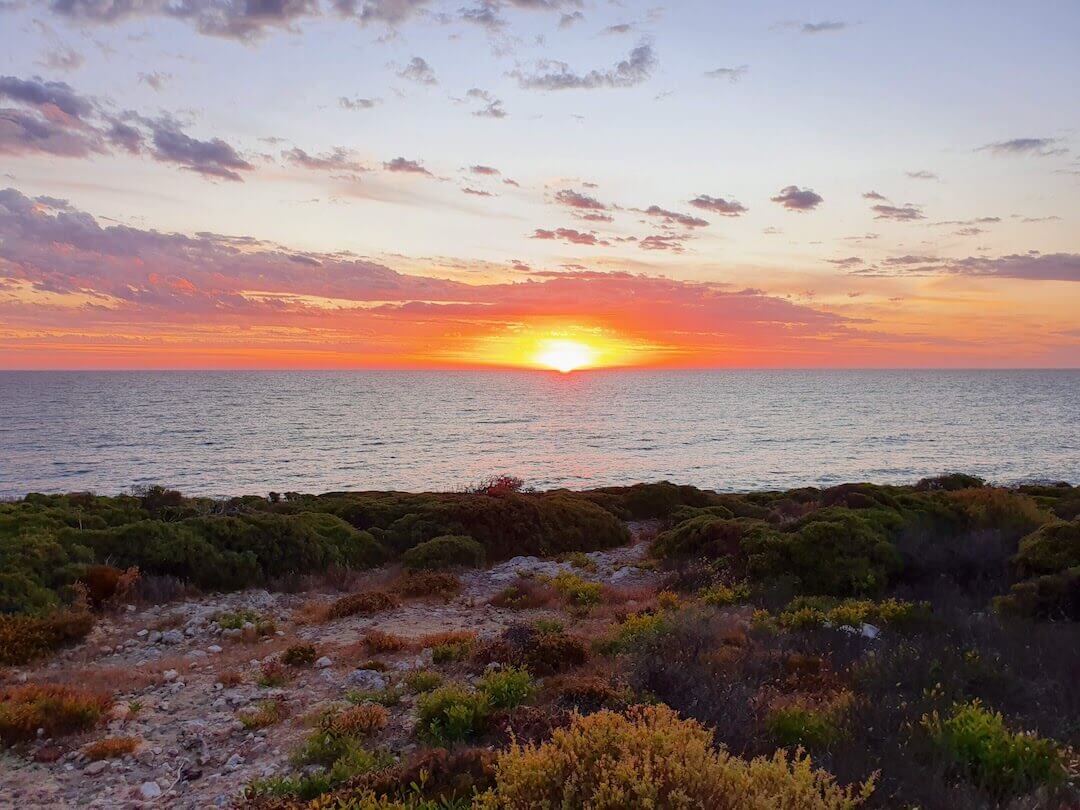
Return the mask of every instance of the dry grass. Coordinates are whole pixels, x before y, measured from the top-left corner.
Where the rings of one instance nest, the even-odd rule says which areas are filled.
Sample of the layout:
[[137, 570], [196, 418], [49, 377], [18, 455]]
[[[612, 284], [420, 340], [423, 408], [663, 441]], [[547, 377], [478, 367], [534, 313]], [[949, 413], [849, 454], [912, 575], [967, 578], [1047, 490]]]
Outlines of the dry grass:
[[244, 682], [244, 672], [237, 670], [230, 670], [219, 674], [217, 680], [226, 688], [236, 687]]
[[94, 619], [88, 610], [81, 608], [59, 610], [42, 617], [18, 615], [0, 615], [0, 665], [11, 664], [24, 664], [42, 656], [66, 644], [72, 643], [85, 637], [93, 627]]
[[330, 603], [320, 602], [306, 605], [298, 611], [295, 617], [298, 622], [304, 624], [316, 624], [356, 615], [371, 615], [398, 607], [399, 601], [395, 596], [383, 590], [373, 590], [346, 595]]
[[83, 756], [92, 761], [119, 758], [137, 751], [142, 746], [142, 740], [135, 737], [122, 736], [103, 738], [90, 743], [81, 749]]
[[435, 597], [448, 601], [458, 594], [462, 587], [460, 580], [453, 574], [445, 572], [429, 571], [413, 571], [404, 573], [393, 585], [393, 592], [405, 598], [416, 598]]
[[330, 718], [328, 722], [330, 729], [337, 733], [348, 736], [366, 736], [374, 734], [386, 727], [389, 717], [386, 709], [381, 705], [374, 703], [362, 703], [362, 704], [348, 708]]
[[284, 700], [263, 700], [253, 708], [238, 713], [237, 718], [243, 725], [245, 729], [252, 730], [264, 728], [281, 722], [288, 714], [288, 707]]
[[490, 599], [490, 604], [496, 607], [508, 609], [526, 609], [549, 608], [558, 605], [560, 601], [559, 593], [551, 585], [529, 577], [520, 577], [514, 583], [501, 590]]
[[361, 643], [370, 654], [377, 654], [397, 652], [406, 648], [410, 644], [407, 640], [399, 636], [379, 630], [371, 630], [366, 634]]
[[40, 728], [45, 734], [53, 737], [88, 730], [97, 724], [113, 702], [108, 694], [62, 685], [40, 685], [32, 684], [0, 690], [0, 742], [10, 744], [34, 738]]

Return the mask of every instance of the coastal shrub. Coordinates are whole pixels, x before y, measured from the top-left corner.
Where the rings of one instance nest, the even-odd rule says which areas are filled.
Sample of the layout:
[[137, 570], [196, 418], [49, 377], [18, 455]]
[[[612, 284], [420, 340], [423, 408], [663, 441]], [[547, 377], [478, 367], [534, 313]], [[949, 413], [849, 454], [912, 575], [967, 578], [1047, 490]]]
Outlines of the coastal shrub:
[[914, 603], [893, 598], [877, 601], [862, 599], [848, 599], [840, 600], [828, 597], [797, 597], [791, 601], [777, 617], [780, 626], [791, 629], [825, 626], [860, 628], [863, 624], [886, 625], [897, 627], [912, 627], [930, 620], [931, 610], [929, 603]]
[[407, 646], [406, 640], [399, 636], [376, 629], [372, 629], [367, 632], [363, 639], [363, 643], [367, 650], [373, 654], [390, 653], [399, 651], [403, 649]]
[[983, 789], [998, 798], [1024, 794], [1042, 785], [1056, 785], [1064, 780], [1066, 772], [1063, 752], [1055, 742], [1027, 733], [1009, 731], [1000, 713], [989, 711], [978, 700], [955, 705], [943, 718], [936, 712], [923, 716], [921, 724], [942, 753], [962, 772]]
[[257, 685], [263, 688], [275, 688], [284, 686], [289, 682], [290, 677], [289, 673], [283, 664], [277, 660], [272, 660], [261, 663], [256, 680]]
[[1068, 569], [1080, 566], [1080, 518], [1072, 521], [1058, 521], [1046, 524], [1021, 540], [1016, 554], [1011, 561], [1018, 577], [1025, 578], [1048, 574], [1057, 574]]
[[681, 719], [667, 706], [633, 708], [624, 716], [607, 710], [574, 719], [569, 728], [555, 730], [551, 739], [538, 745], [514, 743], [497, 759], [495, 785], [478, 803], [478, 808], [563, 807], [588, 807], [597, 810], [630, 810], [661, 807], [705, 807], [723, 810], [798, 807], [804, 810], [854, 808], [871, 795], [873, 781], [851, 789], [840, 788], [828, 773], [813, 769], [809, 758], [778, 753], [772, 758], [746, 762], [713, 748], [710, 732], [694, 721]]
[[[896, 525], [892, 515], [875, 510], [857, 510], [832, 508], [818, 511], [795, 524], [790, 531], [780, 532], [766, 529], [749, 532], [742, 542], [751, 573], [759, 578], [772, 579], [791, 577], [801, 593], [843, 596], [879, 593], [901, 566], [899, 554], [888, 538], [887, 529]], [[874, 512], [873, 517], [862, 516], [859, 511]]]
[[498, 495], [523, 491], [525, 481], [519, 477], [505, 474], [492, 476], [482, 480], [466, 490], [471, 493], [487, 495]]
[[985, 481], [978, 477], [960, 473], [950, 473], [921, 479], [913, 488], [917, 491], [950, 491], [979, 488], [985, 486]]
[[418, 731], [426, 739], [440, 745], [451, 744], [477, 736], [483, 732], [492, 709], [486, 693], [467, 689], [457, 685], [449, 685], [422, 694], [417, 703]]
[[96, 740], [82, 747], [81, 752], [88, 760], [93, 761], [121, 758], [138, 750], [143, 743], [139, 738], [127, 736], [118, 736], [116, 737], [108, 737]]
[[357, 704], [371, 703], [386, 707], [391, 707], [399, 704], [402, 696], [401, 688], [394, 686], [389, 686], [379, 690], [349, 690], [344, 696], [350, 703]]
[[282, 663], [292, 666], [312, 666], [318, 657], [317, 651], [314, 645], [309, 643], [299, 643], [291, 645], [282, 652], [281, 659]]
[[650, 549], [652, 555], [664, 559], [686, 556], [700, 556], [723, 559], [737, 556], [741, 550], [742, 539], [753, 523], [738, 519], [733, 519], [730, 514], [719, 516], [712, 513], [694, 515], [678, 523], [672, 528], [657, 535]]
[[804, 697], [780, 701], [769, 708], [764, 719], [765, 733], [775, 745], [790, 748], [803, 747], [812, 751], [827, 750], [846, 735], [846, 725], [852, 701], [850, 693], [842, 693], [825, 700]]
[[345, 709], [331, 716], [326, 723], [328, 729], [335, 733], [355, 737], [372, 735], [385, 728], [388, 722], [388, 713], [382, 705], [374, 702], [362, 702], [357, 705]]
[[750, 586], [742, 581], [730, 584], [720, 583], [701, 589], [697, 594], [697, 598], [708, 605], [719, 607], [733, 604], [747, 600], [750, 595]]
[[552, 585], [532, 577], [519, 576], [513, 584], [507, 586], [494, 595], [490, 600], [491, 604], [496, 607], [518, 610], [533, 609], [553, 606], [558, 600], [558, 595]]
[[[491, 786], [494, 780], [495, 752], [483, 747], [460, 746], [450, 750], [443, 748], [422, 748], [397, 765], [364, 777], [362, 791], [370, 791], [369, 796], [400, 797], [402, 810], [464, 810], [471, 807], [473, 796]], [[366, 806], [356, 803], [358, 796], [347, 788], [333, 797], [341, 806], [355, 810]]]
[[431, 648], [433, 662], [438, 664], [449, 663], [464, 660], [470, 653], [477, 642], [477, 637], [475, 633], [467, 631], [455, 631], [442, 634], [438, 634], [421, 639], [422, 646]]
[[93, 551], [71, 538], [62, 539], [56, 535], [66, 524], [58, 520], [43, 518], [23, 503], [0, 503], [0, 615], [14, 613], [44, 613], [59, 606], [62, 600], [60, 592], [76, 581], [93, 559]]
[[600, 583], [588, 581], [575, 574], [563, 571], [551, 578], [550, 583], [559, 595], [570, 604], [579, 607], [589, 607], [600, 603], [603, 593], [603, 587]]
[[258, 702], [255, 707], [238, 713], [237, 718], [246, 730], [255, 730], [274, 725], [282, 721], [288, 713], [284, 700], [266, 700]]
[[406, 568], [417, 570], [435, 570], [456, 567], [465, 567], [478, 568], [483, 566], [486, 555], [484, 547], [471, 537], [460, 535], [443, 535], [421, 543], [405, 551], [401, 559]]
[[351, 594], [336, 600], [325, 609], [323, 617], [327, 620], [333, 620], [356, 615], [370, 615], [392, 609], [398, 606], [398, 600], [393, 596], [383, 591], [374, 590]]
[[406, 598], [435, 597], [448, 601], [461, 591], [462, 585], [460, 581], [454, 574], [447, 572], [425, 571], [415, 571], [404, 574], [394, 584], [393, 589], [396, 594]]
[[548, 556], [565, 551], [602, 549], [624, 544], [629, 541], [629, 533], [622, 521], [579, 494], [557, 491], [549, 493], [506, 493], [494, 495], [467, 493], [336, 493], [304, 502], [303, 507], [331, 510], [357, 528], [370, 531], [378, 540], [399, 554], [436, 537], [450, 535], [471, 537], [483, 547], [488, 560], [506, 559], [518, 555]]
[[273, 618], [252, 609], [246, 608], [233, 611], [228, 611], [215, 615], [215, 621], [222, 630], [238, 630], [249, 624], [253, 625], [258, 636], [265, 636], [272, 635], [276, 630], [276, 624]]
[[601, 653], [610, 655], [627, 651], [635, 645], [663, 634], [670, 626], [670, 618], [664, 612], [642, 612], [629, 615], [621, 622], [609, 629], [605, 635], [598, 639], [595, 646]]
[[509, 627], [497, 638], [478, 645], [473, 654], [473, 660], [480, 664], [496, 663], [525, 669], [537, 676], [543, 677], [580, 666], [589, 659], [589, 650], [584, 640], [563, 631], [543, 631], [531, 625], [516, 624]]
[[544, 690], [558, 705], [584, 714], [597, 711], [604, 708], [615, 710], [624, 709], [632, 700], [632, 694], [628, 689], [616, 687], [609, 678], [596, 674], [586, 674], [578, 675], [570, 674], [556, 677], [545, 683]]
[[0, 665], [18, 665], [25, 664], [67, 645], [82, 640], [94, 626], [94, 616], [80, 605], [72, 608], [55, 610], [43, 616], [0, 614]]
[[281, 514], [252, 513], [193, 517], [176, 522], [146, 520], [103, 529], [88, 530], [62, 529], [61, 539], [81, 544], [91, 549], [97, 559], [109, 559], [118, 567], [138, 566], [144, 573], [173, 576], [208, 589], [236, 589], [262, 583], [270, 578], [290, 574], [319, 572], [331, 568], [365, 568], [381, 563], [387, 555], [369, 533], [359, 531], [333, 515], [318, 513]]
[[1059, 573], [1036, 577], [1014, 584], [1007, 595], [997, 597], [993, 600], [995, 609], [1005, 615], [1012, 615], [1038, 619], [1080, 621], [1080, 565]]
[[512, 667], [494, 670], [487, 673], [480, 682], [479, 687], [486, 694], [490, 706], [495, 709], [513, 709], [528, 701], [535, 692], [535, 685], [531, 676], [527, 670]]
[[580, 494], [623, 520], [643, 520], [669, 517], [679, 506], [702, 507], [711, 505], [717, 498], [716, 494], [686, 485], [678, 485], [664, 481], [653, 483], [641, 483], [628, 486], [598, 488]]
[[408, 689], [414, 693], [422, 693], [431, 691], [439, 687], [442, 683], [443, 679], [441, 675], [435, 671], [422, 669], [410, 671], [405, 677], [404, 682]]
[[111, 698], [106, 694], [64, 685], [30, 685], [0, 689], [0, 742], [8, 745], [35, 738], [38, 729], [43, 729], [46, 736], [53, 737], [89, 730], [97, 724], [112, 704]]

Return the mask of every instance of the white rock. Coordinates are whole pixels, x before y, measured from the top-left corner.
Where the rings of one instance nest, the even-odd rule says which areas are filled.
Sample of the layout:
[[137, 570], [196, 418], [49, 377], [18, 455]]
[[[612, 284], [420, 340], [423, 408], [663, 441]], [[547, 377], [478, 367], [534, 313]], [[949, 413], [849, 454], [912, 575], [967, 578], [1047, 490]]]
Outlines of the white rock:
[[161, 641], [163, 634], [157, 630], [149, 631], [148, 640], [151, 643], [157, 643]]
[[237, 753], [235, 753], [226, 761], [224, 768], [229, 771], [234, 771], [241, 767], [244, 763], [244, 758]]
[[149, 781], [141, 784], [137, 791], [141, 799], [147, 801], [155, 799], [161, 796], [162, 791], [159, 785], [153, 781]]
[[149, 633], [150, 632], [146, 629], [141, 629], [135, 634], [140, 638], [146, 637]]
[[876, 639], [880, 634], [880, 629], [873, 625], [865, 623], [861, 626], [861, 635], [866, 638], [871, 639]]
[[173, 669], [169, 669], [163, 673], [163, 677], [166, 682], [171, 682], [176, 680], [179, 674], [177, 670]]
[[161, 637], [161, 641], [166, 644], [181, 644], [184, 640], [184, 633], [176, 628], [163, 633]]
[[99, 775], [109, 767], [109, 762], [106, 760], [98, 760], [88, 764], [83, 770], [83, 773], [90, 775]]
[[320, 669], [324, 669], [332, 666], [332, 661], [328, 656], [324, 656], [315, 661], [315, 667]]
[[210, 645], [207, 649], [208, 653], [215, 654], [221, 653], [223, 648], [218, 645]]

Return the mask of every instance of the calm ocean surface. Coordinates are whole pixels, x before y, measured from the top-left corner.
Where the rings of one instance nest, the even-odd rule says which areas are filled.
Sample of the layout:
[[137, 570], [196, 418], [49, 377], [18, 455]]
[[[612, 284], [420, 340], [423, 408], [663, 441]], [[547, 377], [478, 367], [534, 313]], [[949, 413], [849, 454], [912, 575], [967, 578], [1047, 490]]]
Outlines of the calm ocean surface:
[[202, 495], [355, 489], [455, 489], [496, 473], [513, 473], [536, 487], [584, 487], [664, 479], [722, 490], [793, 487], [850, 481], [911, 482], [926, 475], [959, 469], [1002, 483], [1036, 479], [1080, 481], [1080, 371], [748, 371], [680, 372], [609, 371], [580, 373], [506, 372], [0, 372], [0, 494], [86, 490], [114, 494], [138, 484], [159, 483]]

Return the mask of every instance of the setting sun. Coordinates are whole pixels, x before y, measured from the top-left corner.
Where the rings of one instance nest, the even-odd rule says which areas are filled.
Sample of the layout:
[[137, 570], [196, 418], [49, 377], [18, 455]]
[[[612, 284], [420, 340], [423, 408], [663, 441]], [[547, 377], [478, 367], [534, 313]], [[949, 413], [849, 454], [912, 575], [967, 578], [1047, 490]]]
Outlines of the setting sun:
[[577, 341], [564, 339], [551, 339], [542, 341], [538, 352], [535, 357], [535, 361], [538, 365], [556, 370], [565, 373], [592, 365], [595, 359], [595, 351], [590, 347]]

